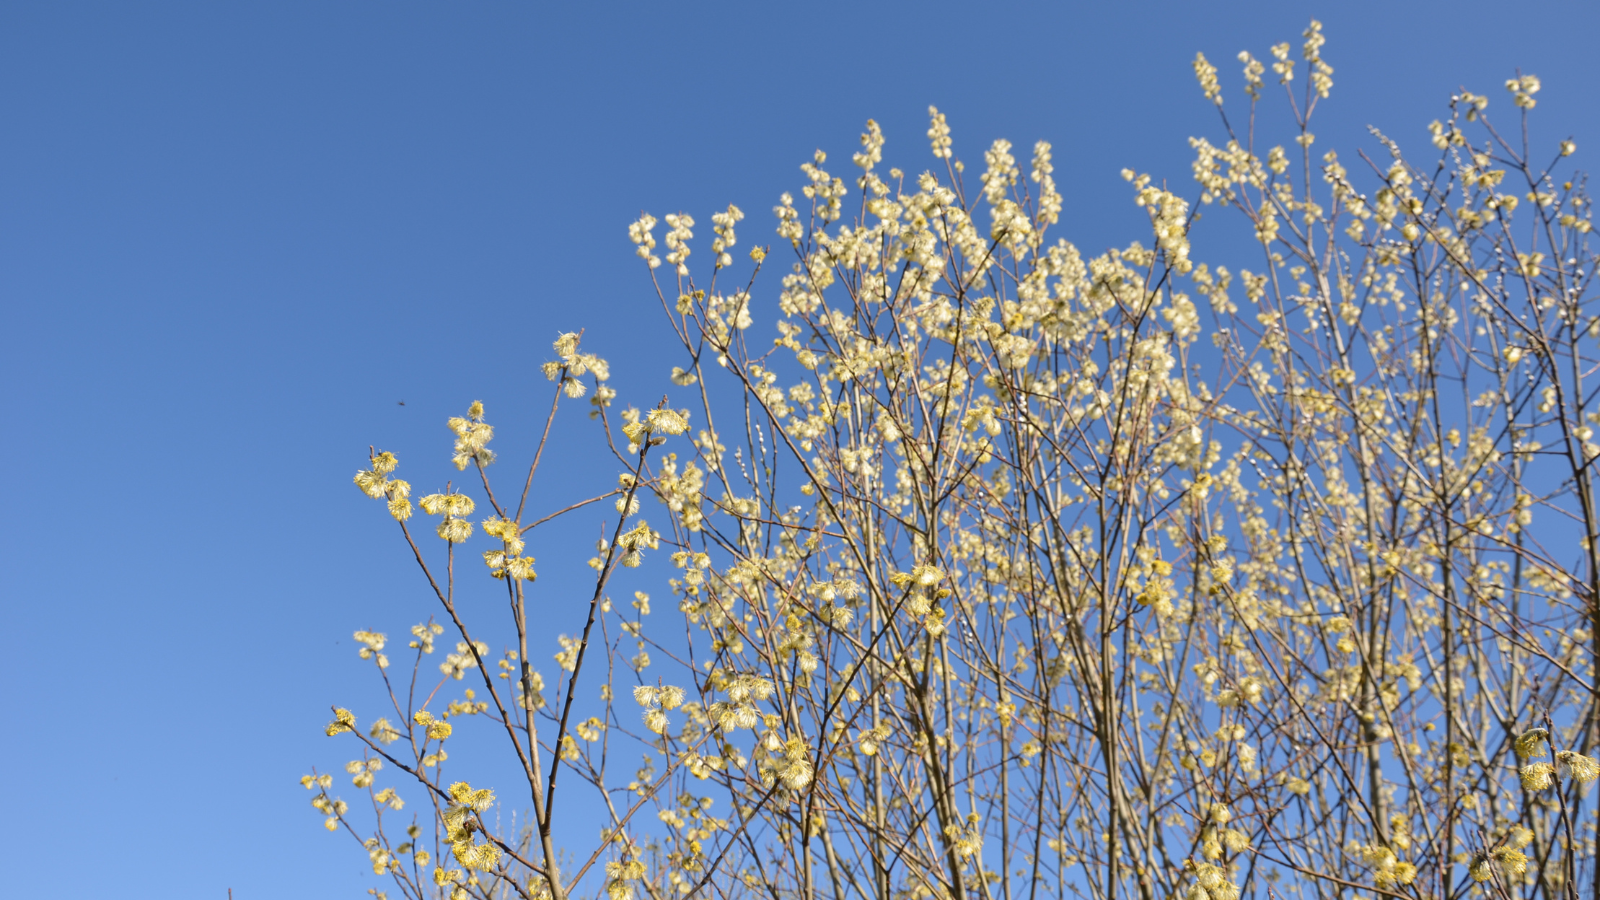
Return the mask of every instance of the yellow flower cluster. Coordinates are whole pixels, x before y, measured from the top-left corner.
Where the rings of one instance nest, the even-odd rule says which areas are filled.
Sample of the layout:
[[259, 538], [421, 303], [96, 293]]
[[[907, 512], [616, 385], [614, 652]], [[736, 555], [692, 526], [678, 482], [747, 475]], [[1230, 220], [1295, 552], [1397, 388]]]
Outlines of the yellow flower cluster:
[[481, 402], [475, 401], [470, 405], [467, 417], [453, 417], [447, 420], [447, 426], [456, 436], [452, 461], [458, 470], [464, 470], [469, 464], [488, 465], [494, 461], [494, 454], [486, 446], [493, 436], [493, 427], [483, 421], [484, 410]]
[[397, 521], [404, 522], [412, 515], [412, 507], [409, 498], [410, 484], [402, 479], [391, 479], [387, 476], [398, 467], [398, 461], [393, 454], [385, 451], [377, 453], [372, 457], [370, 469], [357, 472], [354, 482], [368, 496], [374, 499], [387, 499], [389, 512]]
[[381, 652], [385, 647], [387, 640], [386, 634], [364, 631], [356, 631], [353, 636], [356, 641], [363, 645], [359, 653], [360, 659], [374, 659], [379, 668], [387, 668], [389, 663], [387, 656]]
[[535, 562], [533, 557], [521, 555], [525, 546], [519, 524], [513, 520], [500, 517], [492, 517], [481, 522], [485, 533], [501, 539], [503, 544], [502, 549], [485, 551], [483, 555], [486, 565], [490, 568], [492, 576], [498, 579], [511, 578], [533, 582], [537, 576], [532, 567]]
[[439, 537], [452, 544], [461, 543], [467, 540], [472, 532], [472, 524], [466, 517], [471, 515], [475, 508], [475, 503], [468, 495], [457, 493], [438, 493], [425, 496], [420, 501], [420, 505], [426, 513], [443, 517], [436, 530]]

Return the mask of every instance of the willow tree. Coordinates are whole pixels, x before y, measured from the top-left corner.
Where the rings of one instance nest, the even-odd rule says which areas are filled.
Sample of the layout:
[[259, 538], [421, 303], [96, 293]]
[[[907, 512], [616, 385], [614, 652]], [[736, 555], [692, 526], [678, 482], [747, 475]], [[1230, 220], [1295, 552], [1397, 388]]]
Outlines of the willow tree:
[[[587, 397], [616, 474], [562, 510], [540, 506], [539, 457], [497, 486], [482, 405], [448, 421], [462, 482], [416, 501], [437, 522], [420, 526], [394, 454], [374, 452], [356, 484], [386, 504], [437, 608], [408, 643], [409, 691], [392, 677], [383, 633], [355, 634], [390, 690], [391, 710], [337, 711], [328, 729], [361, 753], [345, 767], [372, 807], [356, 816], [320, 772], [304, 779], [330, 830], [350, 832], [404, 897], [688, 897], [859, 900], [1336, 896], [1573, 898], [1594, 891], [1596, 694], [1600, 577], [1594, 256], [1587, 182], [1564, 168], [1574, 143], [1541, 150], [1526, 138], [1539, 80], [1513, 77], [1507, 118], [1491, 117], [1489, 98], [1462, 90], [1416, 142], [1374, 134], [1367, 153], [1316, 150], [1311, 120], [1333, 85], [1314, 21], [1297, 58], [1281, 43], [1266, 64], [1241, 53], [1247, 114], [1192, 140], [1194, 186], [1125, 171], [1151, 235], [1092, 257], [1049, 233], [1063, 212], [1047, 142], [1022, 160], [997, 140], [969, 182], [943, 115], [930, 109], [930, 169], [883, 168], [884, 134], [870, 121], [846, 181], [819, 151], [776, 207], [777, 241], [735, 261], [737, 207], [714, 214], [710, 252], [694, 257], [692, 216], [642, 217], [629, 228], [661, 336], [682, 346], [663, 401], [624, 407], [601, 359], [563, 335], [549, 360], [541, 454], [562, 402]], [[559, 636], [528, 621], [578, 604], [539, 593], [527, 548], [546, 521], [608, 515], [579, 615]], [[489, 731], [523, 778], [489, 787], [446, 749], [459, 728]], [[1294, 133], [1258, 135], [1255, 114], [1271, 79], [1281, 85]], [[1195, 260], [1189, 235], [1201, 208], [1218, 241], [1240, 260]], [[580, 802], [610, 821], [597, 839], [563, 826]], [[1205, 97], [1224, 110], [1217, 70], [1201, 55], [1193, 64]], [[505, 598], [498, 617], [466, 618], [465, 595]], [[621, 593], [651, 580], [671, 601]], [[451, 647], [433, 687], [436, 641]]]

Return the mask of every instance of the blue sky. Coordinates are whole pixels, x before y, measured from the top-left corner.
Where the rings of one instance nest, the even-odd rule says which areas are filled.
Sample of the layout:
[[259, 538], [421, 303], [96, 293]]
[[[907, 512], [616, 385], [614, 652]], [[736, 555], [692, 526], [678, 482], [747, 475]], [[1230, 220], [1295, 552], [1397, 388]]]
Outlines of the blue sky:
[[[688, 211], [702, 221], [731, 201], [744, 208], [740, 248], [772, 241], [770, 208], [817, 146], [844, 167], [867, 117], [885, 126], [885, 167], [927, 168], [926, 106], [948, 113], [960, 155], [976, 162], [991, 139], [1054, 142], [1065, 235], [1090, 252], [1146, 235], [1118, 171], [1125, 166], [1189, 185], [1187, 136], [1218, 131], [1188, 67], [1197, 49], [1221, 67], [1231, 110], [1242, 109], [1234, 53], [1294, 41], [1313, 15], [1323, 20], [1336, 82], [1317, 140], [1352, 160], [1369, 122], [1414, 148], [1460, 84], [1510, 108], [1501, 84], [1518, 66], [1543, 78], [1535, 140], [1575, 136], [1581, 160], [1600, 147], [1600, 77], [1591, 60], [1600, 9], [1595, 3], [841, 4], [230, 3], [58, 3], [0, 5], [0, 404], [7, 515], [0, 519], [0, 595], [5, 613], [0, 763], [11, 775], [0, 834], [21, 856], [6, 877], [7, 893], [79, 897], [360, 897], [373, 881], [363, 853], [322, 831], [297, 777], [347, 758], [320, 734], [330, 702], [357, 703], [370, 685], [348, 637], [358, 627], [398, 633], [433, 612], [382, 511], [349, 484], [370, 443], [394, 450], [419, 486], [447, 476], [446, 417], [484, 399], [508, 463], [530, 451], [548, 388], [536, 371], [558, 332], [586, 328], [585, 348], [611, 358], [624, 402], [653, 403], [674, 360], [650, 335], [657, 313], [624, 231], [639, 212]], [[555, 504], [616, 473], [588, 453], [586, 419], [568, 416], [535, 503]], [[553, 622], [570, 609], [560, 561], [582, 551], [588, 531], [539, 546]]]

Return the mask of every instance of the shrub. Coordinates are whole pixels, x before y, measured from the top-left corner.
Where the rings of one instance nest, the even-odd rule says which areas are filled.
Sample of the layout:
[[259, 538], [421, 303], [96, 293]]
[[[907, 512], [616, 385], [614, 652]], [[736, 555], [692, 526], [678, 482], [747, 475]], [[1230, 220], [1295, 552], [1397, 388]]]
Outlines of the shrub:
[[[1594, 257], [1587, 182], [1563, 168], [1574, 144], [1536, 150], [1523, 138], [1539, 80], [1512, 78], [1510, 118], [1491, 119], [1487, 97], [1459, 92], [1420, 153], [1374, 131], [1376, 158], [1313, 150], [1312, 115], [1333, 85], [1314, 21], [1296, 60], [1282, 43], [1265, 65], [1241, 53], [1250, 118], [1192, 141], [1197, 192], [1125, 171], [1152, 235], [1093, 257], [1047, 234], [1062, 214], [1048, 145], [993, 144], [969, 183], [942, 114], [930, 109], [933, 171], [883, 170], [884, 134], [869, 121], [848, 182], [817, 152], [800, 192], [776, 206], [778, 243], [736, 262], [738, 208], [714, 214], [710, 253], [692, 256], [693, 218], [642, 216], [629, 230], [683, 362], [671, 379], [688, 406], [619, 407], [606, 364], [565, 334], [545, 367], [556, 407], [587, 395], [620, 477], [561, 514], [615, 504], [583, 618], [556, 648], [528, 627], [533, 528], [558, 514], [528, 504], [538, 465], [496, 492], [482, 405], [451, 421], [456, 466], [479, 484], [418, 499], [436, 527], [422, 527], [393, 455], [375, 452], [356, 484], [387, 504], [440, 606], [440, 621], [411, 629], [415, 672], [445, 642], [440, 702], [399, 701], [374, 722], [338, 709], [328, 732], [362, 744], [348, 771], [377, 814], [356, 821], [320, 772], [305, 779], [330, 830], [348, 829], [405, 896], [674, 897], [1175, 897], [1224, 900], [1243, 894], [1447, 896], [1477, 881], [1496, 895], [1574, 896], [1594, 878], [1594, 818], [1582, 790], [1596, 775], [1597, 536]], [[452, 728], [494, 730], [526, 778], [493, 792], [443, 775]], [[1243, 228], [1261, 256], [1249, 269], [1195, 260], [1189, 239], [1198, 208]], [[661, 568], [672, 602], [612, 603], [613, 578], [647, 560]], [[1254, 114], [1271, 77], [1280, 82], [1297, 127], [1282, 146], [1257, 139]], [[603, 807], [611, 827], [588, 843], [558, 826], [579, 800]], [[503, 590], [510, 621], [466, 620], [457, 596]], [[390, 823], [402, 802], [379, 770], [400, 773], [417, 815], [403, 838]], [[497, 802], [528, 812], [529, 828], [503, 831], [482, 813]], [[363, 653], [387, 681], [386, 637], [358, 631]], [[1203, 94], [1223, 109], [1216, 68], [1194, 61]], [[755, 336], [776, 298], [776, 340]], [[456, 572], [458, 546], [489, 570]], [[532, 666], [554, 650], [553, 680]]]

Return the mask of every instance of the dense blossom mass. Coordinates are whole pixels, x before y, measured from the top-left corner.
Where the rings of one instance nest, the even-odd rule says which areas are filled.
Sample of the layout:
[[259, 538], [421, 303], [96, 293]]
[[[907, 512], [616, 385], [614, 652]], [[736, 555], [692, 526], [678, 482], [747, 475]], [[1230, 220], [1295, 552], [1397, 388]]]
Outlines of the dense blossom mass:
[[[1193, 63], [1202, 94], [1222, 115], [1216, 134], [1192, 138], [1194, 186], [1127, 170], [1132, 200], [1149, 215], [1150, 236], [1092, 256], [1048, 232], [1065, 215], [1048, 144], [992, 143], [976, 179], [965, 174], [946, 116], [930, 108], [930, 170], [884, 169], [887, 135], [870, 121], [845, 177], [818, 151], [774, 208], [778, 242], [735, 259], [744, 213], [733, 205], [713, 214], [711, 252], [695, 256], [695, 218], [643, 215], [627, 229], [679, 354], [667, 402], [621, 409], [605, 362], [562, 334], [548, 363], [549, 417], [527, 477], [496, 486], [483, 405], [449, 421], [453, 465], [471, 478], [417, 500], [438, 540], [419, 524], [395, 455], [375, 452], [355, 484], [388, 507], [439, 610], [401, 650], [381, 632], [355, 633], [392, 703], [379, 719], [336, 708], [326, 732], [360, 749], [345, 769], [372, 807], [357, 817], [322, 772], [303, 779], [326, 826], [361, 841], [377, 874], [404, 897], [813, 898], [870, 900], [1092, 898], [1595, 896], [1596, 650], [1600, 648], [1597, 342], [1590, 195], [1566, 164], [1576, 145], [1532, 146], [1524, 135], [1541, 83], [1529, 74], [1506, 81], [1510, 116], [1491, 120], [1489, 97], [1461, 91], [1429, 129], [1344, 157], [1316, 146], [1311, 118], [1334, 85], [1315, 21], [1299, 47], [1272, 46], [1266, 63], [1240, 53], [1246, 117], [1230, 117], [1223, 74], [1201, 54]], [[536, 525], [599, 511], [608, 517], [583, 615], [558, 634], [530, 627]], [[562, 401], [585, 399], [620, 472], [576, 505], [531, 509], [539, 458]], [[492, 791], [445, 777], [453, 733], [492, 732], [524, 780]], [[1191, 243], [1200, 209], [1238, 233], [1245, 265], [1203, 259]], [[1280, 143], [1256, 134], [1256, 109], [1276, 77], [1297, 127]], [[467, 619], [459, 600], [467, 592], [505, 598], [509, 619]], [[561, 825], [578, 803], [601, 809], [610, 823], [597, 837]], [[671, 595], [653, 610], [646, 578]], [[411, 689], [391, 673], [412, 662]]]

